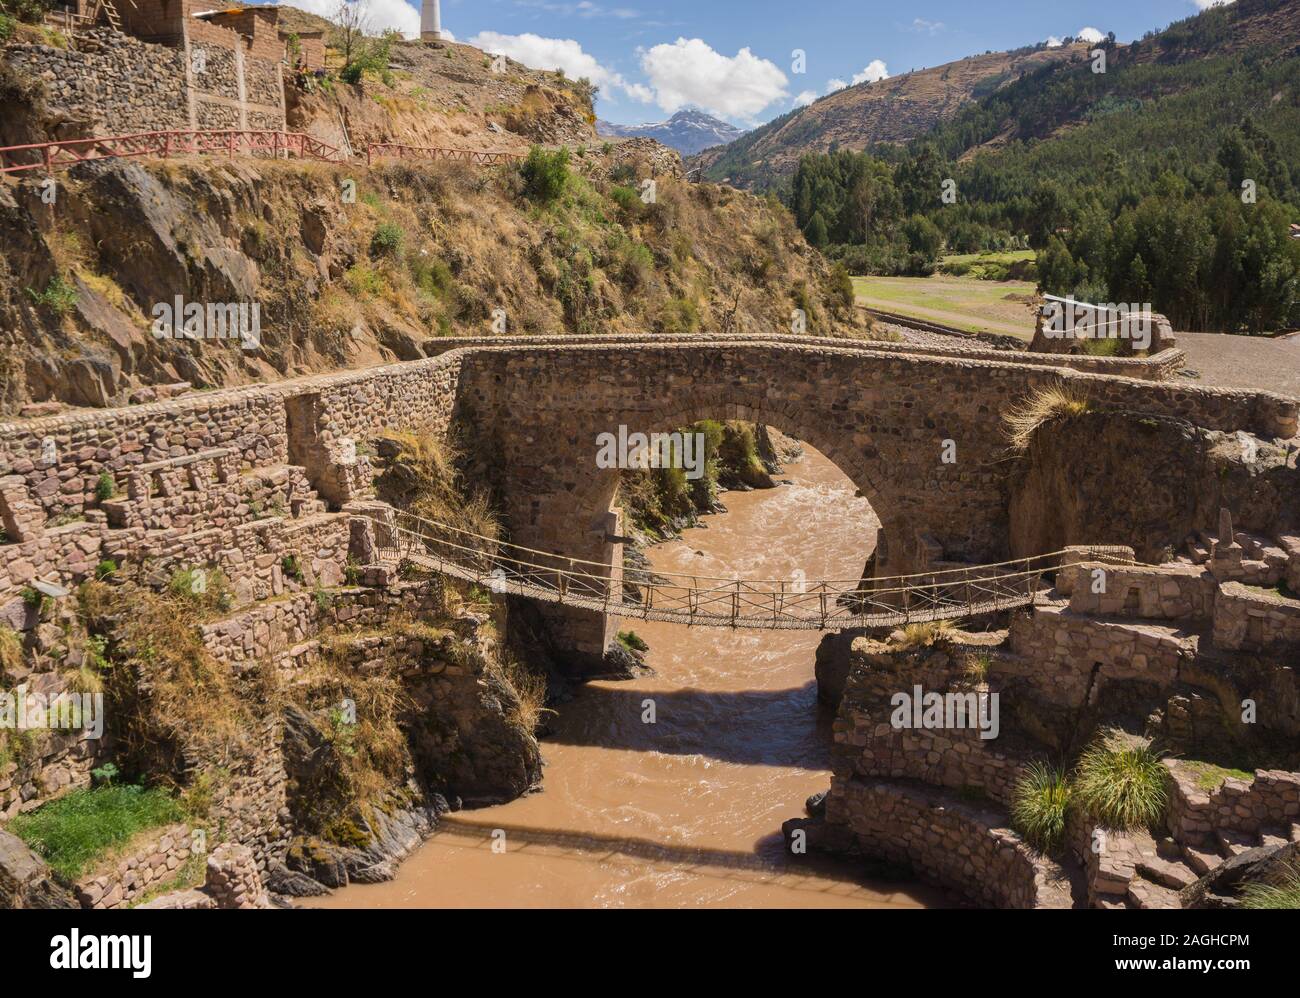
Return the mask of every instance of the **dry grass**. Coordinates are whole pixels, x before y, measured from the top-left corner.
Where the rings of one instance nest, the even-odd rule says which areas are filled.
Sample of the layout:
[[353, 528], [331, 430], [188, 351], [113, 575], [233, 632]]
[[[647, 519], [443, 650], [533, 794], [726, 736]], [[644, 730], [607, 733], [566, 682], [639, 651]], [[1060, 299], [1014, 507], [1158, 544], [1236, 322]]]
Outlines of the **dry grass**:
[[530, 736], [535, 732], [543, 716], [548, 713], [554, 713], [546, 708], [547, 685], [546, 676], [530, 668], [527, 664], [507, 653], [502, 654], [497, 666], [501, 676], [517, 695], [519, 703], [511, 720]]
[[1075, 418], [1090, 411], [1091, 405], [1086, 391], [1080, 387], [1061, 381], [1057, 381], [1036, 391], [1003, 415], [1003, 421], [1013, 449], [1022, 452], [1027, 450], [1037, 430], [1043, 425], [1053, 420]]
[[109, 586], [102, 582], [87, 582], [81, 589], [82, 610], [93, 628], [113, 635], [105, 654], [110, 667], [103, 675], [104, 689], [121, 723], [116, 732], [121, 755], [142, 762], [179, 751], [190, 757], [219, 758], [228, 756], [244, 744], [253, 726], [248, 700], [235, 686], [230, 670], [215, 662], [198, 633], [203, 614], [190, 600], [178, 595], [164, 595], [135, 584]]
[[0, 625], [0, 677], [7, 673], [13, 673], [22, 665], [23, 649], [22, 639], [15, 631], [6, 626]]
[[894, 646], [901, 649], [909, 649], [933, 646], [953, 640], [959, 630], [950, 619], [909, 624], [902, 628], [899, 637], [893, 641]]
[[490, 498], [484, 490], [467, 488], [460, 470], [465, 458], [464, 449], [453, 440], [429, 428], [388, 432], [384, 437], [399, 449], [396, 456], [388, 459], [384, 471], [376, 483], [381, 498], [397, 507], [426, 519], [494, 540], [501, 536], [501, 527]]

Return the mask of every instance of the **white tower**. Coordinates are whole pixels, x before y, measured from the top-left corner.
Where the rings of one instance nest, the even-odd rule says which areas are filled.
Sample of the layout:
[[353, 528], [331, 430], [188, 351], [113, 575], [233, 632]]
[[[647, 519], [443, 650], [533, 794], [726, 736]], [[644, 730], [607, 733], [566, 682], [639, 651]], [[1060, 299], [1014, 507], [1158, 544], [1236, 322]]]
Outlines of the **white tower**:
[[440, 0], [422, 0], [421, 13], [421, 40], [426, 42], [441, 40], [440, 9]]

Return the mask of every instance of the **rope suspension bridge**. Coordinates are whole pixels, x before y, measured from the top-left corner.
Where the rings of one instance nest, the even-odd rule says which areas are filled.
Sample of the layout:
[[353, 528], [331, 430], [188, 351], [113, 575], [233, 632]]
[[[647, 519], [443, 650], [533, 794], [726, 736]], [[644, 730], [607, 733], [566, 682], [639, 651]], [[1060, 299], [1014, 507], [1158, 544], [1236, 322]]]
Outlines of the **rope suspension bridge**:
[[[553, 555], [395, 510], [390, 518], [373, 516], [381, 564], [412, 567], [471, 582], [496, 594], [517, 596], [633, 619], [675, 622], [695, 626], [789, 630], [830, 630], [904, 626], [908, 624], [962, 619], [1031, 606], [1046, 589], [1045, 578], [1064, 566], [1064, 551], [995, 564], [949, 569], [907, 576], [839, 581], [747, 580], [699, 575], [633, 571], [612, 580], [608, 564]], [[1112, 551], [1100, 547], [1088, 553], [1088, 560], [1117, 561]], [[1078, 561], [1077, 547], [1069, 553]]]

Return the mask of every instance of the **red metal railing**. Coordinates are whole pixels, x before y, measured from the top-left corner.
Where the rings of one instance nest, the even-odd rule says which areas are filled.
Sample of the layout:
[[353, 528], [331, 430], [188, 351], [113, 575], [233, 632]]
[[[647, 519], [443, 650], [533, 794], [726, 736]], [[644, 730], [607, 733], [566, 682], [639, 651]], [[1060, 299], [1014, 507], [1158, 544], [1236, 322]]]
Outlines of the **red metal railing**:
[[254, 130], [192, 130], [151, 132], [96, 138], [85, 138], [7, 147], [0, 147], [0, 174], [42, 169], [48, 172], [88, 161], [111, 158], [148, 157], [165, 158], [188, 155], [261, 155], [275, 158], [295, 156], [299, 158], [341, 163], [345, 158], [339, 149], [304, 133]]
[[433, 147], [420, 147], [391, 143], [378, 143], [367, 146], [367, 162], [372, 165], [376, 158], [390, 156], [402, 159], [412, 158], [417, 159], [458, 161], [487, 166], [520, 161], [522, 157], [516, 154], [505, 152], [483, 152]]

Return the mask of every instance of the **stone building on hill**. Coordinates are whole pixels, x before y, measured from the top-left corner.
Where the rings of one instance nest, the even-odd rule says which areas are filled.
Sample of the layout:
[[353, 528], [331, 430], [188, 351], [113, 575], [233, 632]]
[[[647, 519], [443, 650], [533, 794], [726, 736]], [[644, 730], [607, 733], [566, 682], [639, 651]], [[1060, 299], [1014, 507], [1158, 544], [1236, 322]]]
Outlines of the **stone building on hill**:
[[215, 9], [210, 0], [70, 0], [55, 6], [50, 22], [71, 31], [70, 47], [65, 51], [37, 45], [12, 45], [4, 54], [14, 64], [46, 79], [53, 107], [77, 119], [89, 119], [89, 133], [99, 135], [174, 129], [284, 129], [285, 123], [284, 67], [311, 71], [325, 67], [325, 45], [322, 31], [290, 32], [282, 29], [278, 5], [252, 5]]

